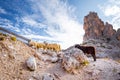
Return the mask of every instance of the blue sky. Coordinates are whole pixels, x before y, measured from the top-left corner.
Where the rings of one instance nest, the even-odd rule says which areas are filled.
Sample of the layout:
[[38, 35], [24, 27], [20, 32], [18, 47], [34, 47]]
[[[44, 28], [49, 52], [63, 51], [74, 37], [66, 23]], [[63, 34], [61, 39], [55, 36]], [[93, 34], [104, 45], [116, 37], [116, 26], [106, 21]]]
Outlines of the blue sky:
[[120, 22], [120, 1], [118, 0], [0, 0], [0, 26], [10, 30], [16, 33], [36, 41], [41, 42], [45, 41], [53, 43], [57, 43], [61, 44], [62, 48], [64, 49], [68, 47], [77, 43], [81, 43], [84, 33], [83, 26], [83, 22], [84, 16], [88, 14], [90, 12], [88, 11], [93, 11], [97, 12], [99, 16], [104, 22], [108, 22], [112, 24], [114, 27], [114, 29], [116, 29], [120, 28], [119, 26]]

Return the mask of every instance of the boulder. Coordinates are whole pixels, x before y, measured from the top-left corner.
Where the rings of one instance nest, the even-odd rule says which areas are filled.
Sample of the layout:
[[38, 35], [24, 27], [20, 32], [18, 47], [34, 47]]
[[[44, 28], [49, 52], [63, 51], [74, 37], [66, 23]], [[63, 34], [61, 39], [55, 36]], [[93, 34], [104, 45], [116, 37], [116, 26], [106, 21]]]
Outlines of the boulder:
[[26, 62], [28, 68], [32, 71], [36, 70], [37, 68], [37, 66], [36, 61], [34, 57], [32, 57], [28, 58], [28, 60]]
[[77, 69], [78, 69], [83, 66], [87, 64], [88, 64], [88, 62], [87, 58], [82, 51], [76, 48], [72, 48], [70, 49], [65, 51], [62, 59], [62, 66], [67, 72], [75, 74], [77, 73]]

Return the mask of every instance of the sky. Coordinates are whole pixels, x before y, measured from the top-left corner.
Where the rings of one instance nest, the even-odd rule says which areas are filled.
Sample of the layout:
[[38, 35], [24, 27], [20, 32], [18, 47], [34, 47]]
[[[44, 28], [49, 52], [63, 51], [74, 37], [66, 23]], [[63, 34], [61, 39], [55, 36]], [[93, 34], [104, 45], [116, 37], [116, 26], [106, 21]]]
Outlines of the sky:
[[45, 41], [51, 43], [57, 43], [61, 45], [62, 49], [65, 49], [75, 44], [79, 44], [82, 43], [83, 39], [84, 32], [83, 27], [83, 23], [84, 16], [85, 16], [91, 11], [97, 12], [98, 15], [104, 22], [108, 22], [113, 25], [113, 28], [117, 30], [119, 27], [120, 29], [120, 0], [0, 0], [0, 27], [3, 27], [11, 31], [28, 38], [38, 42], [43, 42]]

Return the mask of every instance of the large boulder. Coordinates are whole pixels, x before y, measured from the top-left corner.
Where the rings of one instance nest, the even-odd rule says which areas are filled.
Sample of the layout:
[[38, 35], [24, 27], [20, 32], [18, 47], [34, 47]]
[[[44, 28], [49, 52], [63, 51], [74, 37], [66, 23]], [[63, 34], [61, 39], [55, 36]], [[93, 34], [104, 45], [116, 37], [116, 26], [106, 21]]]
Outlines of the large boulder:
[[62, 66], [67, 72], [75, 74], [77, 73], [77, 69], [81, 68], [83, 66], [87, 65], [89, 63], [87, 58], [82, 51], [76, 48], [71, 48], [70, 50], [66, 50], [64, 53], [62, 60]]

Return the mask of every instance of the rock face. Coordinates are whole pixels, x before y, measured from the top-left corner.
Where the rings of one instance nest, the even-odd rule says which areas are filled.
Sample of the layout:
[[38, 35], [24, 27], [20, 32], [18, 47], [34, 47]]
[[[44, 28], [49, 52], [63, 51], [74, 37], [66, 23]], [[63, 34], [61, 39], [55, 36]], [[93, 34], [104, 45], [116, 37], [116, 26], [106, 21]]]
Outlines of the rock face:
[[120, 27], [115, 34], [111, 39], [110, 43], [113, 45], [120, 47]]
[[103, 31], [103, 36], [106, 38], [111, 38], [116, 32], [113, 28], [113, 26], [107, 22], [106, 21], [105, 27]]
[[117, 31], [114, 30], [112, 25], [106, 22], [106, 24], [104, 24], [104, 22], [98, 17], [97, 13], [93, 12], [91, 12], [86, 16], [84, 18], [84, 28], [85, 32], [83, 40], [84, 38], [84, 40], [93, 39], [99, 39], [103, 37], [107, 38], [111, 38], [115, 33]]
[[119, 42], [120, 40], [120, 28], [119, 28], [116, 33], [116, 37]]

